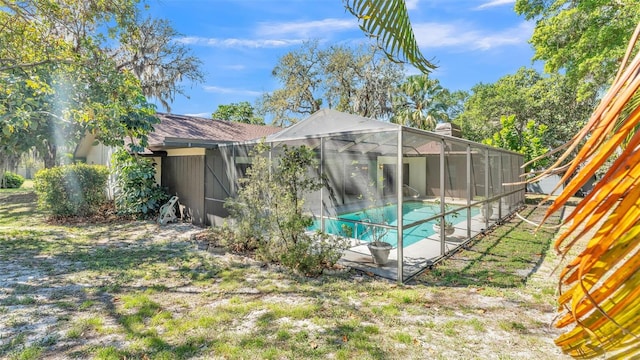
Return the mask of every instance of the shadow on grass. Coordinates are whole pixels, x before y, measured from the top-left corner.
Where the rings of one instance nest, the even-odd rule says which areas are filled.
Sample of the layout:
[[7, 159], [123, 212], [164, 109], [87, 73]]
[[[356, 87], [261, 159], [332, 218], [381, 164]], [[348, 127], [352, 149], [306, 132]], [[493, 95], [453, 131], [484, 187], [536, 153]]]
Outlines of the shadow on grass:
[[[93, 238], [104, 238], [110, 230], [127, 235], [127, 225], [114, 224], [108, 226], [56, 227], [46, 230], [0, 231], [0, 260], [9, 259], [36, 268], [55, 267], [54, 273], [68, 275], [85, 271], [76, 287], [92, 291], [64, 294], [60, 306], [67, 306], [70, 319], [88, 313], [107, 317], [117, 328], [108, 330], [124, 337], [129, 345], [118, 344], [107, 339], [99, 345], [84, 346], [90, 340], [100, 341], [106, 335], [96, 330], [80, 334], [78, 339], [64, 339], [78, 348], [77, 352], [64, 348], [44, 349], [44, 356], [111, 358], [181, 358], [215, 356], [222, 358], [408, 358], [414, 348], [402, 351], [403, 340], [382, 331], [402, 309], [409, 308], [409, 314], [424, 312], [426, 301], [417, 290], [402, 289], [399, 299], [385, 307], [393, 290], [385, 283], [364, 277], [357, 278], [364, 284], [356, 285], [350, 275], [339, 277], [308, 278], [256, 265], [248, 270], [237, 264], [205, 263], [206, 253], [189, 248], [187, 244], [116, 240], [95, 244]], [[541, 231], [544, 236], [534, 237], [532, 227], [513, 217], [507, 223], [418, 278], [420, 282], [445, 286], [480, 286], [513, 287], [522, 285], [542, 260], [554, 233]], [[309, 319], [325, 326], [326, 331], [309, 330], [304, 325]], [[19, 296], [39, 291], [35, 286], [16, 288]], [[371, 303], [360, 307], [345, 298], [365, 299]], [[27, 304], [30, 300], [18, 296], [13, 300], [35, 308], [42, 303]], [[527, 217], [533, 219], [539, 216], [538, 210], [528, 208]], [[95, 308], [83, 309], [90, 301], [100, 305]], [[406, 325], [393, 326], [393, 334]], [[206, 286], [198, 287], [198, 281], [209, 282]], [[299, 320], [303, 326], [291, 326]], [[416, 291], [415, 298], [406, 291]], [[150, 279], [143, 279], [146, 273], [150, 274]]]
[[0, 203], [13, 204], [19, 205], [20, 204], [30, 204], [35, 205], [35, 200], [36, 202], [37, 197], [33, 191], [27, 191], [25, 190], [13, 192], [9, 192], [6, 190], [2, 190], [0, 193]]
[[[187, 337], [170, 342], [148, 325], [150, 319], [165, 309], [150, 300], [122, 310], [117, 305], [124, 294], [144, 294], [148, 292], [172, 292], [169, 287], [162, 285], [135, 286], [140, 278], [155, 271], [170, 271], [174, 280], [185, 286], [195, 281], [214, 280], [219, 268], [213, 265], [189, 267], [192, 263], [201, 260], [200, 254], [189, 251], [190, 243], [144, 243], [116, 241], [101, 245], [75, 240], [63, 230], [50, 231], [24, 230], [7, 231], [0, 233], [0, 260], [16, 271], [15, 278], [1, 279], [9, 284], [3, 291], [13, 294], [0, 300], [0, 307], [20, 305], [25, 312], [35, 312], [44, 305], [54, 305], [60, 318], [72, 319], [94, 312], [85, 308], [99, 303], [120, 330], [127, 338], [140, 344], [142, 350], [117, 348], [110, 346], [81, 347], [68, 353], [65, 348], [43, 348], [47, 357], [58, 354], [79, 357], [114, 358], [144, 358], [149, 355], [160, 358], [183, 359], [197, 356], [206, 348], [197, 337]], [[97, 331], [83, 330], [78, 332], [78, 341], [86, 342], [94, 339], [98, 340], [105, 335]], [[74, 274], [87, 271], [83, 276], [92, 279], [90, 284], [79, 285], [67, 278], [75, 278]], [[21, 325], [6, 334], [9, 339], [18, 339], [23, 330]], [[0, 347], [0, 357], [11, 354], [12, 349]], [[38, 285], [23, 284], [20, 279], [26, 276]], [[76, 342], [75, 337], [64, 341]]]
[[[522, 286], [539, 267], [543, 261], [556, 233], [555, 229], [541, 228], [536, 231], [536, 227], [516, 217], [512, 217], [503, 224], [484, 236], [478, 238], [446, 259], [435, 265], [417, 278], [415, 282], [425, 284], [454, 287], [464, 287], [468, 286], [510, 288]], [[547, 207], [529, 205], [519, 213], [533, 222], [540, 221]], [[547, 221], [546, 225], [556, 225], [560, 220], [560, 215], [555, 214]]]
[[[155, 243], [146, 241], [146, 234], [135, 235], [139, 240], [127, 236], [129, 225], [123, 224], [39, 227], [33, 220], [34, 228], [21, 227], [0, 230], [0, 266], [14, 269], [23, 277], [29, 277], [32, 284], [18, 284], [23, 281], [12, 275], [5, 279], [8, 285], [5, 292], [15, 294], [0, 306], [20, 305], [28, 313], [36, 313], [44, 306], [53, 306], [58, 316], [57, 324], [64, 330], [70, 325], [66, 321], [78, 321], [87, 316], [104, 318], [113, 328], [105, 331], [85, 325], [71, 337], [68, 332], [58, 330], [60, 336], [42, 345], [43, 357], [115, 358], [164, 358], [179, 359], [205, 356], [214, 354], [230, 358], [324, 358], [339, 352], [343, 358], [363, 357], [377, 359], [390, 358], [381, 345], [377, 328], [363, 325], [372, 315], [370, 311], [356, 311], [351, 303], [334, 303], [325, 292], [352, 286], [349, 275], [332, 277], [308, 278], [275, 268], [252, 265], [252, 270], [242, 263], [217, 264], [206, 260], [209, 254], [193, 250], [192, 245], [184, 241]], [[305, 329], [289, 330], [280, 320], [290, 317], [302, 322], [312, 318], [335, 318], [337, 323], [324, 335], [310, 340]], [[270, 296], [291, 298], [314, 299], [321, 305], [285, 303], [275, 305], [266, 300]], [[34, 197], [14, 197], [11, 202], [0, 203], [0, 209], [7, 209], [24, 200], [23, 206], [33, 204]], [[104, 339], [111, 333], [123, 336], [131, 346], [122, 346]], [[244, 323], [251, 327], [252, 311], [267, 311], [253, 327], [243, 330]], [[14, 328], [7, 339], [17, 338], [30, 324], [25, 322], [24, 328]], [[226, 299], [210, 309], [204, 306], [215, 299]], [[337, 315], [354, 313], [358, 321]], [[9, 355], [9, 348], [0, 348], [0, 356]], [[19, 215], [24, 223], [30, 215], [26, 212]], [[190, 308], [193, 299], [201, 302]]]
[[7, 193], [4, 191], [0, 192], [0, 212], [3, 216], [0, 216], [0, 226], [14, 226], [18, 224], [24, 225], [29, 224], [29, 220], [33, 220], [34, 217], [40, 217], [40, 215], [36, 213], [36, 197], [33, 192], [21, 193]]

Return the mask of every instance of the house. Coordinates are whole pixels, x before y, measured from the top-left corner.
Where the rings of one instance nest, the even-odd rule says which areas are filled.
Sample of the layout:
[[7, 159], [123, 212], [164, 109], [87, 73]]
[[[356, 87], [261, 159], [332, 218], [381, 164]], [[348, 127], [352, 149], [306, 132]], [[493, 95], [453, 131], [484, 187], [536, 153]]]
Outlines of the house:
[[[148, 146], [141, 155], [153, 158], [156, 168], [156, 182], [168, 189], [169, 194], [178, 196], [180, 203], [184, 206], [194, 224], [203, 225], [211, 224], [205, 218], [205, 190], [204, 185], [205, 179], [216, 175], [207, 175], [207, 165], [205, 161], [207, 151], [221, 144], [253, 140], [263, 138], [283, 129], [271, 126], [248, 124], [190, 116], [161, 113], [156, 113], [161, 123], [154, 125], [154, 131], [148, 135]], [[90, 164], [100, 164], [109, 166], [111, 157], [115, 149], [99, 143], [95, 145], [95, 137], [89, 133], [78, 145], [74, 154], [75, 158]], [[113, 195], [112, 189], [109, 189], [109, 197]]]
[[[304, 210], [314, 217], [313, 229], [349, 238], [353, 245], [345, 254], [341, 261], [350, 266], [359, 267], [372, 263], [367, 246], [374, 233], [384, 233], [384, 241], [394, 246], [389, 256], [391, 266], [376, 266], [367, 270], [386, 277], [407, 280], [498, 223], [524, 202], [525, 187], [517, 183], [522, 173], [523, 155], [455, 137], [455, 128], [443, 126], [445, 133], [429, 132], [328, 109], [324, 109], [285, 129], [163, 114], [159, 115], [162, 121], [150, 137], [147, 155], [155, 158], [160, 167], [158, 180], [186, 206], [195, 225], [220, 225], [229, 217], [224, 203], [238, 192], [238, 182], [252, 162], [252, 151], [261, 137], [269, 147], [267, 157], [277, 160], [285, 147], [306, 145], [315, 151], [319, 166], [315, 171], [323, 180], [323, 188], [304, 197]], [[85, 143], [77, 153], [91, 163], [108, 159], [98, 146], [92, 147]], [[381, 219], [371, 216], [373, 212], [381, 214]]]

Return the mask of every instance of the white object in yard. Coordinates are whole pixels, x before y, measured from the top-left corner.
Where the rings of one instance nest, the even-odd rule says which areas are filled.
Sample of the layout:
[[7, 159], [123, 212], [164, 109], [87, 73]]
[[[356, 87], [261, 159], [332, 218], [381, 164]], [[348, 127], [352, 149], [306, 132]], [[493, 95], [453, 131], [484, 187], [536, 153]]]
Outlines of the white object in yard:
[[166, 224], [169, 222], [175, 221], [177, 218], [175, 212], [175, 205], [178, 200], [178, 196], [173, 196], [167, 203], [161, 206], [160, 210], [160, 214], [158, 219], [158, 223], [162, 225]]

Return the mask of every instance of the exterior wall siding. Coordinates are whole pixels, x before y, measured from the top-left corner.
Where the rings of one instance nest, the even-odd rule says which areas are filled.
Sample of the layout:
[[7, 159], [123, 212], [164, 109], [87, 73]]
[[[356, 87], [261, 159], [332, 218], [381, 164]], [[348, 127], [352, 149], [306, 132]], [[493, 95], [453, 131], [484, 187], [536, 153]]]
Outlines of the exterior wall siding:
[[180, 203], [191, 218], [193, 224], [201, 226], [207, 225], [204, 209], [204, 156], [173, 156], [162, 158], [162, 186], [167, 187], [170, 195], [178, 195]]

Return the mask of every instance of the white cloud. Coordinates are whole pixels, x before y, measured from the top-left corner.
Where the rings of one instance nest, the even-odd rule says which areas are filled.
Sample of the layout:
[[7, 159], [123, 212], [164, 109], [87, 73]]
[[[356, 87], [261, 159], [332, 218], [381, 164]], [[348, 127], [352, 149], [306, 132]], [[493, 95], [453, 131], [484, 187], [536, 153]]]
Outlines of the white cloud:
[[304, 40], [298, 39], [239, 39], [233, 38], [225, 39], [200, 37], [183, 37], [176, 40], [179, 42], [188, 45], [195, 45], [213, 47], [218, 47], [229, 48], [234, 47], [257, 48], [270, 48], [285, 47], [300, 44], [304, 42]]
[[492, 32], [481, 29], [477, 29], [470, 25], [462, 22], [450, 23], [421, 23], [414, 25], [414, 32], [417, 40], [420, 47], [427, 48], [458, 48], [464, 50], [480, 50], [484, 51], [503, 46], [526, 44], [532, 33], [533, 29], [533, 24], [529, 22], [523, 22], [516, 27], [506, 29], [496, 32]]
[[504, 5], [513, 4], [515, 3], [515, 0], [492, 0], [482, 4], [475, 8], [476, 10], [480, 10]]
[[327, 35], [328, 33], [354, 29], [359, 28], [355, 16], [352, 20], [331, 18], [313, 21], [302, 21], [278, 23], [261, 23], [255, 31], [260, 36], [276, 36], [290, 35], [296, 38], [303, 38], [316, 37], [320, 34]]
[[208, 85], [203, 86], [203, 88], [206, 92], [208, 92], [223, 94], [243, 95], [252, 96], [258, 96], [262, 94], [262, 92], [242, 89], [238, 89], [221, 87]]
[[341, 19], [329, 18], [327, 19], [312, 21], [301, 21], [277, 23], [260, 23], [254, 31], [256, 35], [254, 38], [211, 38], [195, 36], [189, 36], [176, 39], [177, 42], [187, 45], [228, 48], [274, 48], [287, 47], [301, 44], [308, 39], [318, 37], [320, 33], [324, 38], [332, 33], [359, 28], [355, 18], [347, 19]]
[[405, 3], [408, 10], [411, 10], [416, 9], [418, 4], [419, 0], [405, 0]]
[[202, 113], [197, 113], [183, 114], [186, 116], [201, 117], [206, 118], [210, 118], [212, 113], [213, 112], [207, 112], [209, 113], [204, 112]]

